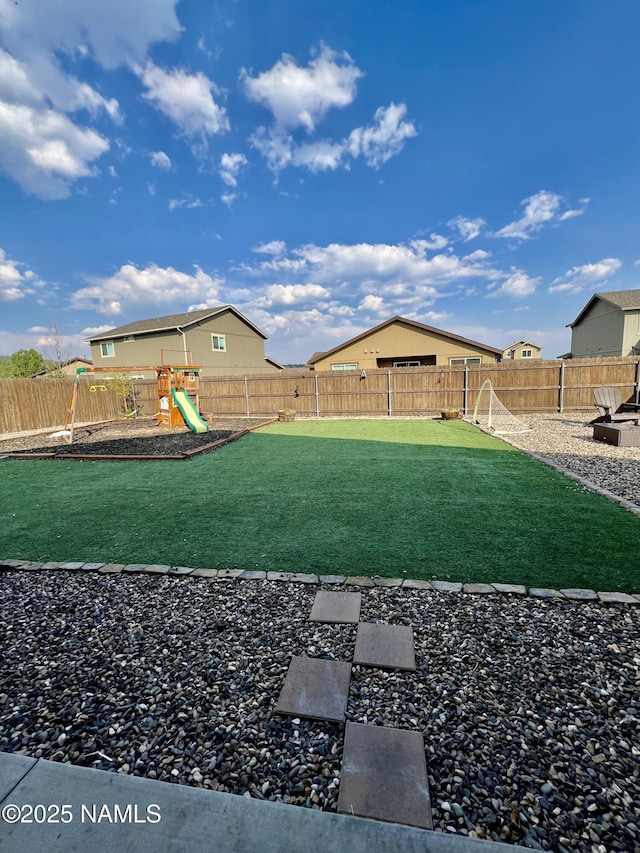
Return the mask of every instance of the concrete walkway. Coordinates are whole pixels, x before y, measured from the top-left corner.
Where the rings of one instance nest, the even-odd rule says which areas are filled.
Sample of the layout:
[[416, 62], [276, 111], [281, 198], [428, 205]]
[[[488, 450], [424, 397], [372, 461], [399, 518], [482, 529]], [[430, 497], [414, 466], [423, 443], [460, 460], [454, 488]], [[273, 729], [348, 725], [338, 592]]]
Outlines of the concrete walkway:
[[270, 802], [5, 753], [0, 753], [0, 847], [4, 853], [22, 853], [29, 850], [45, 850], [49, 853], [111, 852], [160, 853], [311, 853], [389, 853], [514, 853], [525, 848], [468, 838]]

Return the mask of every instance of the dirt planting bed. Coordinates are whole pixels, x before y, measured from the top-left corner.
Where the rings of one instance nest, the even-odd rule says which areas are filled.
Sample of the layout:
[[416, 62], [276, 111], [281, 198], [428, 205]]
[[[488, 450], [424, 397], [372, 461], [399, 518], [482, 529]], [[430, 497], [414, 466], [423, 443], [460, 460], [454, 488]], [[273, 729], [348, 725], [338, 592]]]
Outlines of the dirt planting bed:
[[104, 458], [176, 457], [184, 458], [210, 449], [214, 449], [265, 422], [264, 419], [237, 418], [233, 419], [209, 419], [209, 432], [196, 434], [186, 427], [170, 429], [160, 426], [153, 420], [120, 421], [81, 427], [74, 430], [73, 441], [70, 445], [65, 437], [52, 437], [51, 433], [13, 437], [0, 442], [0, 456], [27, 457], [45, 456], [49, 458], [89, 457]]

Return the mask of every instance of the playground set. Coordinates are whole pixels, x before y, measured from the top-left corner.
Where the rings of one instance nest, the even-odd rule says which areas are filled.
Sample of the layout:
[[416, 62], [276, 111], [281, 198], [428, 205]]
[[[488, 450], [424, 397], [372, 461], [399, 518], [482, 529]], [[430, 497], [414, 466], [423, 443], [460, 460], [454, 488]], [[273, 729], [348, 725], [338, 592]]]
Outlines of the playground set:
[[[199, 408], [199, 378], [202, 367], [189, 364], [163, 364], [159, 366], [134, 366], [123, 368], [128, 373], [132, 371], [155, 371], [157, 378], [158, 408], [157, 419], [158, 424], [171, 429], [186, 425], [195, 433], [206, 433], [209, 429], [207, 422], [202, 418]], [[81, 376], [85, 375], [114, 374], [118, 370], [111, 367], [82, 367], [77, 369], [70, 402], [67, 411], [64, 429], [55, 435], [64, 436], [72, 444], [77, 403]], [[90, 391], [107, 390], [107, 386], [103, 384], [90, 386]]]

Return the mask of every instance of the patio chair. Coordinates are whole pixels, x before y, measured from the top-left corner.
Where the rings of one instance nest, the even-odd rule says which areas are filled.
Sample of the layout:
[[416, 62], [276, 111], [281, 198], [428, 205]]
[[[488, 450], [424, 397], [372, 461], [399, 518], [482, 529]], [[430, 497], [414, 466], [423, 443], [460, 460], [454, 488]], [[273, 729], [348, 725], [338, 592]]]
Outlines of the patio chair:
[[618, 387], [597, 387], [593, 389], [595, 404], [599, 412], [599, 416], [590, 423], [605, 423], [631, 421], [638, 421], [640, 418], [640, 403], [622, 403]]

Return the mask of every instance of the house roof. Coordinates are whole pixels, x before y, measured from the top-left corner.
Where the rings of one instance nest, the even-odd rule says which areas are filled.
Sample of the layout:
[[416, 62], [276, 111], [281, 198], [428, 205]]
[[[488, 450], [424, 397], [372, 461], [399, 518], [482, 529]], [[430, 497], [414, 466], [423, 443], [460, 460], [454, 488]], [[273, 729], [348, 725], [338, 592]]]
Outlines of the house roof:
[[506, 347], [504, 351], [510, 350], [515, 348], [521, 345], [529, 346], [537, 349], [541, 349], [541, 347], [529, 341], [520, 340], [513, 343]]
[[597, 299], [608, 302], [623, 311], [632, 310], [640, 310], [640, 289], [634, 289], [632, 290], [627, 290], [594, 294], [581, 311], [577, 318], [566, 327], [572, 327], [579, 323]]
[[[93, 363], [91, 360], [84, 357], [73, 357], [59, 363], [61, 368], [70, 366], [78, 363], [82, 363], [88, 365], [92, 365]], [[51, 366], [50, 368], [37, 372], [31, 376], [35, 377], [47, 375], [51, 372]]]
[[230, 311], [249, 326], [266, 341], [267, 337], [262, 331], [231, 305], [224, 305], [205, 309], [136, 321], [122, 326], [111, 329], [86, 339], [90, 343], [135, 335], [139, 335], [187, 328], [205, 320], [225, 312]]
[[285, 370], [284, 365], [278, 362], [274, 359], [270, 357], [265, 355], [265, 361], [268, 363], [281, 370]]
[[306, 366], [310, 365], [321, 359], [320, 358], [325, 355], [325, 351], [315, 351], [312, 355], [307, 361], [305, 365]]
[[306, 365], [312, 365], [325, 358], [387, 327], [396, 323], [402, 323], [410, 326], [420, 331], [424, 331], [479, 348], [498, 355], [502, 356], [503, 350], [433, 327], [397, 315], [384, 322], [354, 337], [327, 351], [313, 353]]

